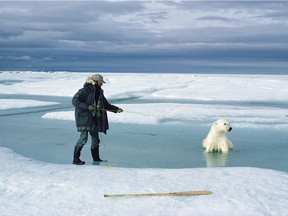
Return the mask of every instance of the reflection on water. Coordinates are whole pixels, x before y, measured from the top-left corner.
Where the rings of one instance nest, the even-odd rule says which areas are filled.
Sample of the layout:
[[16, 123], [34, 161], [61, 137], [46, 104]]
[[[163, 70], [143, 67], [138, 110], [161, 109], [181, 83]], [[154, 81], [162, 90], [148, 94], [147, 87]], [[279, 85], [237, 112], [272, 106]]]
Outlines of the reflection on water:
[[230, 153], [225, 153], [219, 152], [213, 151], [215, 152], [210, 152], [206, 153], [206, 152], [203, 153], [204, 161], [206, 162], [206, 166], [209, 167], [222, 167], [226, 166], [226, 162], [228, 161], [228, 154]]

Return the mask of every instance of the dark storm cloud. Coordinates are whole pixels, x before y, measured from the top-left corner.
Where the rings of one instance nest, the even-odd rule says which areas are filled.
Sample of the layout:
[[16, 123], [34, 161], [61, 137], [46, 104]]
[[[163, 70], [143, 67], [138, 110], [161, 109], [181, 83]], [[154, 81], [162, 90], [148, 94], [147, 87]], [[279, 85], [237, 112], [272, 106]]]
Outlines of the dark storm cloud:
[[282, 71], [287, 61], [288, 45], [288, 25], [287, 18], [288, 2], [281, 2], [215, 1], [152, 1], [64, 1], [60, 2], [36, 1], [12, 1], [6, 2], [0, 1], [0, 69], [5, 70], [57, 70], [80, 71], [94, 70], [111, 71], [140, 71], [195, 72], [205, 69], [212, 70], [214, 66], [220, 69], [233, 63], [237, 66], [256, 61], [255, 65], [260, 65], [259, 61], [283, 62]]

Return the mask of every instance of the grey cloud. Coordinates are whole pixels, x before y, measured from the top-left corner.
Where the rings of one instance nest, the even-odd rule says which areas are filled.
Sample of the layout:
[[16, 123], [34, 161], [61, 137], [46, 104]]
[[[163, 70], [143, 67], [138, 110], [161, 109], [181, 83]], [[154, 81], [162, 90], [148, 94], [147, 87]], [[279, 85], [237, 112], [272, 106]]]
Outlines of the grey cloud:
[[21, 56], [9, 56], [6, 58], [13, 60], [20, 60], [29, 61], [33, 59], [29, 56], [25, 55]]
[[197, 20], [201, 20], [212, 21], [216, 21], [231, 22], [236, 20], [234, 19], [233, 19], [221, 16], [202, 16], [204, 17], [197, 18]]
[[[90, 70], [94, 67], [108, 71], [109, 69], [125, 71], [135, 69], [137, 65], [146, 70], [165, 70], [168, 61], [170, 71], [174, 66], [175, 70], [187, 70], [198, 62], [221, 61], [225, 62], [230, 60], [247, 61], [263, 59], [271, 61], [287, 60], [287, 21], [285, 20], [288, 3], [282, 2], [275, 3], [271, 2], [211, 2], [189, 1], [171, 2], [162, 1], [152, 11], [150, 1], [101, 1], [35, 2], [0, 2], [0, 69], [18, 67], [23, 67], [45, 70], [45, 69]], [[173, 20], [168, 23], [170, 12], [165, 6], [179, 13], [186, 11], [199, 14], [195, 17], [187, 17], [183, 25], [174, 28]], [[193, 25], [198, 22], [205, 22], [201, 27]], [[241, 18], [241, 14], [248, 14], [244, 22]], [[266, 18], [275, 22], [265, 22]], [[222, 21], [230, 26], [221, 25]], [[215, 20], [221, 24], [214, 25]], [[222, 11], [230, 12], [229, 16]], [[163, 22], [168, 24], [162, 28]], [[231, 17], [231, 13], [236, 15]], [[24, 59], [27, 64], [23, 64]]]

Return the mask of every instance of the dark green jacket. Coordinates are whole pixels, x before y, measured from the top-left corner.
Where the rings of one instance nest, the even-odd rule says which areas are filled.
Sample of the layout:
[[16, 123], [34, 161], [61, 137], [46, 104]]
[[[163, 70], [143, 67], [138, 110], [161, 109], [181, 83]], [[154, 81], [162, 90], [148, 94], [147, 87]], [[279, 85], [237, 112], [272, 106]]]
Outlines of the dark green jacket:
[[97, 126], [98, 132], [102, 132], [106, 134], [107, 130], [109, 129], [108, 118], [106, 110], [112, 111], [117, 113], [118, 107], [110, 104], [105, 97], [101, 88], [98, 88], [99, 92], [98, 109], [98, 116], [93, 116], [92, 112], [87, 109], [89, 105], [93, 106], [95, 102], [96, 87], [89, 83], [85, 83], [83, 87], [74, 95], [72, 99], [72, 103], [75, 107], [75, 116], [76, 126], [78, 131], [86, 131], [84, 130], [90, 131], [96, 128]]

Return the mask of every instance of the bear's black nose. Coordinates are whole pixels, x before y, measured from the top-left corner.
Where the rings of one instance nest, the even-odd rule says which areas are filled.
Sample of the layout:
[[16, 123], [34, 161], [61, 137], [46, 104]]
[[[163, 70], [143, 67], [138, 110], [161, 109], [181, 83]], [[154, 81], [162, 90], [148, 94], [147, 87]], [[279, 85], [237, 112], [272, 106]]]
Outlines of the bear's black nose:
[[232, 127], [231, 127], [228, 129], [229, 133], [232, 129]]

